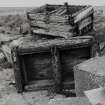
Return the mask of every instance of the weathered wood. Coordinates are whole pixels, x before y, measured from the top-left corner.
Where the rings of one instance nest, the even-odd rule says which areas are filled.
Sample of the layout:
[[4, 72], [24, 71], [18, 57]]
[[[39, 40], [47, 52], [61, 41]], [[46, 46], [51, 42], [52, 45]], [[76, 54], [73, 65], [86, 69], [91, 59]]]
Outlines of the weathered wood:
[[92, 19], [93, 18], [89, 17], [80, 22], [79, 26], [79, 30], [80, 30], [92, 23]]
[[[65, 16], [60, 16], [54, 15], [56, 16], [52, 15], [48, 18], [50, 18], [50, 22], [62, 23], [66, 23], [67, 21], [67, 17]], [[41, 13], [43, 14], [38, 13], [36, 14], [29, 14], [30, 20], [41, 21], [45, 21], [45, 14]]]
[[62, 6], [57, 9], [49, 13], [49, 14], [58, 15], [63, 15], [66, 11], [64, 7]]
[[[22, 89], [22, 86], [30, 90], [36, 89], [34, 90], [41, 89], [47, 89], [48, 86], [50, 90], [51, 89], [54, 89], [53, 92], [58, 92], [61, 90], [61, 86], [62, 88], [70, 90], [73, 86], [74, 85], [70, 83], [74, 80], [73, 72], [73, 68], [76, 64], [80, 63], [85, 60], [90, 58], [90, 49], [91, 47], [95, 42], [92, 36], [83, 36], [79, 37], [74, 37], [70, 39], [66, 40], [67, 39], [40, 40], [36, 41], [36, 42], [33, 40], [23, 38], [19, 44], [17, 49], [13, 49], [15, 50], [15, 54], [18, 54], [18, 56], [14, 57], [13, 57], [15, 62], [14, 63], [14, 67], [18, 77], [15, 78], [21, 80], [17, 80], [18, 88], [18, 89]], [[19, 74], [21, 77], [18, 76]], [[13, 53], [12, 56], [14, 56]], [[21, 57], [22, 59], [19, 58]], [[16, 61], [19, 60], [18, 62]], [[17, 70], [18, 67], [18, 72]], [[42, 82], [37, 82], [40, 81]], [[69, 81], [68, 83], [66, 82]], [[68, 86], [63, 86], [66, 85]], [[61, 69], [62, 67], [62, 71]], [[21, 70], [21, 74], [20, 72]]]
[[[27, 16], [31, 23], [30, 22], [31, 31], [33, 35], [37, 34], [38, 35], [41, 37], [45, 36], [46, 37], [50, 36], [53, 37], [57, 37], [55, 36], [59, 37], [68, 38], [74, 36], [82, 35], [88, 32], [92, 29], [93, 29], [93, 12], [94, 12], [92, 7], [90, 6], [71, 6], [67, 4], [63, 5], [58, 5], [57, 4], [57, 8], [55, 8], [56, 6], [52, 5], [52, 6], [47, 5], [47, 6], [43, 8], [45, 9], [38, 12], [32, 12], [28, 13], [28, 16]], [[87, 27], [89, 26], [91, 25], [91, 27]]]
[[31, 21], [31, 27], [35, 28], [36, 29], [40, 28], [38, 29], [44, 29], [50, 31], [48, 30], [53, 31], [67, 32], [71, 32], [73, 28], [73, 26], [65, 24], [60, 23], [62, 24], [58, 23], [51, 23], [51, 22], [48, 24], [44, 23], [46, 22], [40, 21]]
[[[90, 6], [88, 6], [82, 9], [83, 10], [78, 11], [75, 13], [73, 14], [72, 12], [73, 19], [74, 17], [74, 23], [76, 23], [89, 16], [92, 14], [94, 13], [92, 12], [94, 12], [92, 7]], [[56, 14], [52, 15], [54, 14], [50, 15], [49, 19], [50, 17], [50, 21], [54, 22], [52, 21], [57, 22], [66, 23], [68, 19], [68, 15], [71, 15], [69, 12], [71, 11], [69, 9], [68, 12], [68, 14], [67, 14], [64, 16], [58, 15]], [[29, 18], [30, 16], [30, 19], [38, 21], [38, 20], [43, 21], [45, 20], [45, 16], [44, 13], [35, 13], [37, 14], [33, 13], [29, 13], [28, 16]], [[75, 7], [76, 9], [76, 6]]]
[[86, 7], [86, 9], [82, 11], [76, 16], [74, 18], [74, 23], [76, 23], [87, 17], [92, 14], [94, 13], [92, 12], [94, 12], [92, 7], [90, 6], [91, 7]]
[[42, 52], [46, 52], [50, 51], [50, 48], [56, 45], [57, 47], [58, 48], [62, 50], [67, 49], [78, 48], [79, 47], [80, 48], [85, 46], [89, 46], [90, 45], [91, 46], [94, 42], [94, 40], [92, 36], [83, 36], [79, 37], [75, 37], [67, 40], [63, 39], [48, 40], [42, 41], [37, 43], [32, 41], [30, 44], [30, 42], [26, 40], [26, 42], [24, 39], [23, 44], [21, 44], [19, 45], [19, 49], [18, 50], [20, 55], [23, 54], [34, 53], [37, 52], [35, 53], [40, 52], [38, 53]]
[[72, 81], [67, 81], [63, 82], [63, 89], [74, 89], [75, 88], [75, 84], [74, 80]]
[[[28, 79], [27, 83], [31, 81], [38, 80], [45, 80], [46, 79], [51, 80], [52, 79], [52, 70], [51, 65], [52, 67], [51, 60], [51, 56], [50, 52], [46, 53], [36, 53], [27, 55], [27, 54], [22, 56], [24, 59], [25, 63], [25, 67], [26, 67], [25, 71], [27, 74], [27, 81]], [[51, 72], [49, 72], [50, 70]]]
[[20, 93], [23, 92], [23, 81], [21, 69], [20, 59], [18, 58], [20, 58], [18, 54], [17, 48], [18, 47], [12, 49], [12, 57], [14, 65], [14, 72], [16, 84], [17, 91]]
[[56, 31], [51, 30], [37, 29], [35, 30], [34, 28], [33, 33], [41, 36], [42, 35], [46, 36], [50, 36], [59, 37], [67, 39], [73, 36], [73, 33], [67, 32], [65, 32], [61, 31], [63, 32], [58, 31], [54, 30]]
[[[91, 33], [93, 28], [92, 23], [91, 23], [89, 24], [85, 27], [81, 28], [83, 29], [78, 30], [79, 33], [77, 34], [81, 35], [85, 34], [90, 31]], [[90, 35], [91, 35], [91, 34], [90, 33]]]
[[53, 73], [53, 77], [55, 84], [55, 92], [57, 93], [61, 91], [61, 68], [60, 57], [59, 52], [56, 46], [52, 48], [51, 47], [52, 59], [52, 65]]
[[30, 91], [43, 90], [50, 89], [54, 87], [54, 81], [52, 80], [39, 80], [37, 81], [37, 80], [29, 83], [27, 83], [29, 84], [24, 87], [25, 91]]
[[22, 56], [21, 55], [20, 61], [21, 59], [21, 64], [23, 73], [23, 77], [24, 83], [22, 84], [26, 85], [28, 81], [28, 79], [27, 75], [25, 62]]

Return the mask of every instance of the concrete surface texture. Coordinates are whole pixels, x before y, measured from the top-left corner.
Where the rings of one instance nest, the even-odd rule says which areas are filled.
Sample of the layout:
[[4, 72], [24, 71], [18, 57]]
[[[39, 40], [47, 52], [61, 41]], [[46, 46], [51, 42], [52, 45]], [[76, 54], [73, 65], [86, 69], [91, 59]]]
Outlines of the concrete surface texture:
[[98, 89], [94, 89], [86, 91], [85, 90], [85, 94], [88, 98], [92, 105], [105, 105], [105, 89], [103, 88], [96, 88]]
[[84, 91], [97, 88], [102, 87], [104, 87], [105, 85], [105, 56], [103, 56], [101, 57], [91, 58], [91, 59], [84, 62], [80, 64], [75, 67], [74, 68], [75, 85], [76, 91], [77, 96], [82, 96], [84, 95]]

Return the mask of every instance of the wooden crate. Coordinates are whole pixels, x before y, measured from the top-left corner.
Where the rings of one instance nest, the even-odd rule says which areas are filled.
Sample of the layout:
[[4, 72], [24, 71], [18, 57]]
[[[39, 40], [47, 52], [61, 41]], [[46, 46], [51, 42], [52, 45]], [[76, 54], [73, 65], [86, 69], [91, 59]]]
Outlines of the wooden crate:
[[82, 36], [80, 37], [75, 37], [67, 40], [65, 39], [42, 40], [36, 41], [37, 42], [31, 40], [25, 39], [24, 38], [22, 43], [22, 40], [17, 47], [13, 47], [12, 52], [12, 57], [14, 64], [14, 75], [15, 73], [17, 91], [20, 92], [25, 91], [23, 90], [28, 90], [47, 89], [54, 89], [54, 92], [58, 92], [62, 90], [71, 90], [71, 91], [75, 88], [74, 85], [74, 76], [73, 69], [74, 65], [75, 65], [94, 56], [96, 52], [96, 49], [94, 49], [94, 46], [96, 43], [93, 37], [91, 36]]
[[68, 38], [74, 36], [83, 35], [92, 30], [93, 28], [93, 12], [94, 12], [92, 7], [91, 6], [69, 5], [66, 3], [63, 5], [50, 5], [48, 4], [38, 8], [32, 10], [28, 12], [27, 13], [27, 17], [29, 21], [31, 29], [32, 34], [37, 35], [43, 37], [59, 37]]

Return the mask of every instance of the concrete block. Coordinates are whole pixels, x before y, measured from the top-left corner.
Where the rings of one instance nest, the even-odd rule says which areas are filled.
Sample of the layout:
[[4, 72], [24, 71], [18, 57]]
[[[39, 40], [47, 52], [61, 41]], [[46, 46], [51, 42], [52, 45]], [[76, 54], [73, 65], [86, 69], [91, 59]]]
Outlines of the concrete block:
[[75, 86], [76, 94], [78, 96], [84, 96], [84, 91], [93, 89], [101, 87], [104, 87], [105, 85], [105, 56], [100, 57], [92, 58], [82, 63], [75, 66], [74, 69]]

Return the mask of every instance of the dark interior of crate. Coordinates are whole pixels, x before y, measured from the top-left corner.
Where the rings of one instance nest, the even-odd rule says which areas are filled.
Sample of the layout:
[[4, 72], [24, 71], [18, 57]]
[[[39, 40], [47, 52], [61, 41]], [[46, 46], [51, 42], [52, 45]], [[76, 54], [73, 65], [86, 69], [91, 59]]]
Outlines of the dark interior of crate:
[[[46, 9], [49, 13], [57, 9], [64, 7], [66, 5], [48, 5], [50, 4], [43, 6], [39, 8], [34, 9], [30, 12], [37, 13], [45, 13], [45, 11]], [[76, 12], [81, 10], [82, 9], [86, 7], [87, 6], [76, 5], [78, 6], [74, 5], [69, 5], [68, 8], [69, 11], [67, 12], [70, 14], [72, 14]]]
[[[26, 76], [27, 80], [25, 84], [27, 85], [32, 84], [30, 85], [37, 83], [35, 84], [39, 83], [40, 86], [42, 84], [47, 85], [43, 83], [45, 82], [49, 82], [47, 81], [53, 80], [53, 76], [52, 61], [52, 57], [51, 52], [44, 52], [42, 53], [37, 53], [22, 55], [23, 60], [24, 60]], [[61, 77], [61, 83], [63, 87], [61, 88], [66, 89], [73, 89], [75, 88], [74, 83], [74, 77], [73, 66], [85, 60], [90, 58], [90, 47], [85, 47], [81, 48], [78, 48], [62, 50], [59, 50], [60, 56], [61, 74], [60, 73]], [[36, 81], [41, 81], [43, 82], [34, 82]]]

